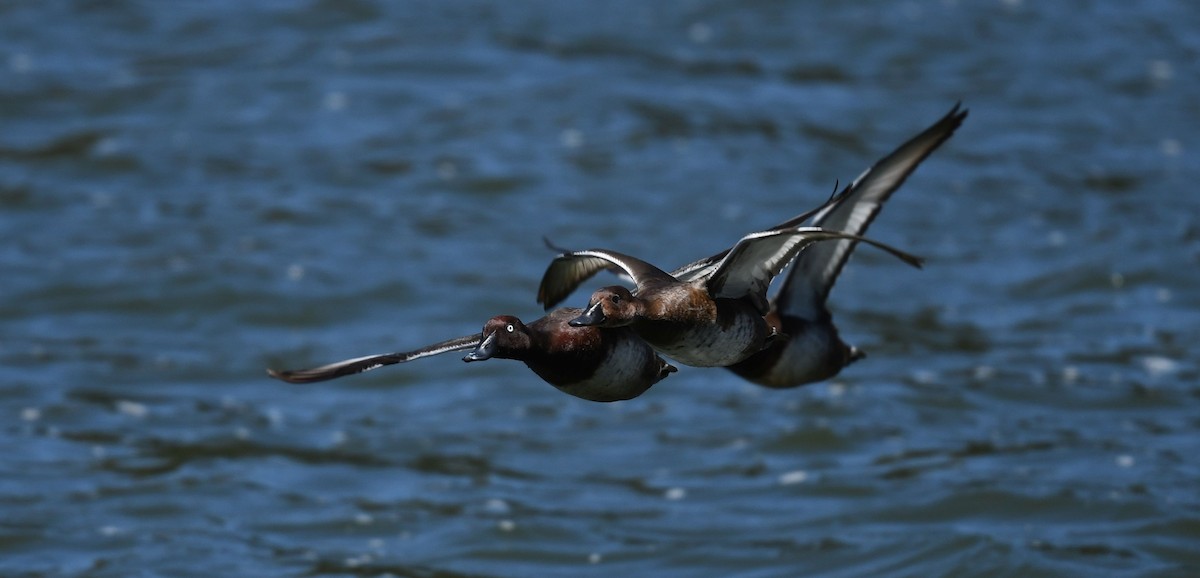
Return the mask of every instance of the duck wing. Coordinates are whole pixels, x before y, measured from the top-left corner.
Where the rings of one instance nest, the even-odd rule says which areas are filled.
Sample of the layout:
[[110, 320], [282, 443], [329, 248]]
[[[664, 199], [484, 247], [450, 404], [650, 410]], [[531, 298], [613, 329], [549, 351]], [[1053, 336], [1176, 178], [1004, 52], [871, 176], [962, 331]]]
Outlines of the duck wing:
[[707, 281], [708, 293], [715, 298], [749, 298], [764, 315], [770, 309], [765, 295], [771, 282], [793, 258], [814, 243], [830, 240], [850, 240], [867, 243], [888, 252], [914, 266], [919, 267], [922, 262], [920, 258], [885, 244], [862, 237], [815, 227], [795, 227], [753, 233], [742, 238], [730, 251]]
[[[732, 247], [705, 258], [691, 262], [671, 271], [669, 275], [680, 281], [687, 282], [710, 276], [717, 268], [730, 251]], [[826, 202], [819, 206], [772, 227], [768, 230], [791, 228], [799, 226], [821, 211], [827, 210], [830, 206], [835, 205], [850, 192], [849, 187], [840, 193], [835, 186], [834, 192]], [[564, 248], [556, 244], [547, 237], [543, 235], [543, 242], [546, 247], [561, 254], [570, 253], [570, 249]], [[611, 264], [606, 268], [620, 277], [623, 281], [630, 282], [633, 281], [616, 266]]]
[[[711, 276], [720, 265], [722, 260], [731, 252], [732, 246], [711, 256], [688, 263], [670, 272], [670, 275], [681, 281], [687, 282]], [[835, 188], [835, 192], [824, 204], [805, 212], [767, 230], [778, 230], [798, 227], [818, 213], [827, 209], [831, 206], [837, 204], [845, 192], [838, 194]]]
[[578, 286], [601, 270], [615, 268], [629, 277], [639, 290], [652, 283], [676, 281], [671, 275], [640, 259], [612, 251], [600, 249], [565, 252], [554, 258], [548, 267], [539, 286], [537, 298], [537, 302], [549, 310], [559, 303], [574, 291]]
[[[830, 202], [814, 211], [812, 224], [823, 229], [856, 235], [864, 234], [884, 204], [926, 158], [954, 134], [969, 113], [956, 104], [948, 113], [928, 128], [877, 162], [861, 174]], [[825, 313], [825, 303], [829, 293], [854, 249], [856, 242], [849, 239], [822, 243], [810, 247], [797, 256], [777, 298], [777, 306], [780, 311], [808, 319], [815, 319]]]
[[[551, 241], [547, 236], [543, 235], [542, 239], [545, 246], [551, 250], [559, 254], [563, 254], [572, 252], [572, 250], [558, 245]], [[621, 282], [632, 284], [633, 282], [631, 278], [625, 274], [616, 266], [610, 264], [607, 268], [610, 272], [617, 276]]]
[[481, 333], [476, 334], [443, 341], [412, 351], [373, 355], [350, 359], [310, 369], [296, 370], [266, 370], [270, 376], [290, 383], [312, 383], [364, 372], [383, 366], [401, 363], [449, 352], [473, 349], [483, 337]]
[[[848, 186], [832, 195], [825, 203], [768, 229], [772, 231], [794, 228], [812, 219], [813, 225], [828, 230], [860, 235], [864, 233], [891, 194], [900, 187], [917, 166], [953, 134], [969, 113], [956, 104], [942, 119], [867, 169]], [[795, 267], [786, 283], [799, 276], [806, 281], [795, 291], [805, 292], [820, 288], [820, 303], [824, 301], [854, 248], [855, 240], [845, 239], [838, 241], [821, 243], [802, 252], [796, 259]], [[710, 277], [730, 253], [731, 247], [708, 257], [691, 262], [671, 271], [670, 276], [685, 282]], [[543, 236], [543, 241], [549, 248], [565, 253], [571, 252], [555, 245]], [[609, 263], [606, 268], [620, 275], [616, 267]], [[788, 298], [786, 285], [779, 299]]]

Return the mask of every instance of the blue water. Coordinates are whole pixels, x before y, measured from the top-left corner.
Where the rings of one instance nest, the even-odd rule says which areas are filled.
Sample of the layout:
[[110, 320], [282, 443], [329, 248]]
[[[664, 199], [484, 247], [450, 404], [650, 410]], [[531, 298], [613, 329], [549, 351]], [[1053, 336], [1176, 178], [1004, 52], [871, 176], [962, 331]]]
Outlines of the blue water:
[[[836, 576], [1200, 576], [1200, 199], [1193, 187], [1200, 179], [1200, 9], [1183, 2], [760, 2], [353, 2], [5, 2], [0, 10], [0, 437], [0, 574], [16, 576]], [[723, 371], [685, 368], [634, 401], [600, 405], [561, 395], [515, 361], [464, 364], [453, 354], [318, 385], [294, 386], [267, 379], [265, 367], [302, 367], [474, 333], [495, 313], [537, 318], [534, 290], [549, 257], [542, 234], [563, 245], [611, 247], [674, 268], [812, 206], [960, 101], [972, 111], [964, 126], [889, 202], [870, 235], [927, 257], [923, 272], [863, 249], [845, 271], [830, 300], [843, 335], [870, 355], [832, 381], [786, 392], [756, 388]]]

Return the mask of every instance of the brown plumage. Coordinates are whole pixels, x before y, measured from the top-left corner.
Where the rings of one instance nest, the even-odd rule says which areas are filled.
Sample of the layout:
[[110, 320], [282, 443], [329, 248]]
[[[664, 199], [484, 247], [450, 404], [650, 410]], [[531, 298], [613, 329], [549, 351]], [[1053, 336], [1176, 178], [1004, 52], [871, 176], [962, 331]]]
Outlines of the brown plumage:
[[766, 291], [771, 281], [796, 254], [811, 244], [832, 239], [847, 239], [875, 245], [917, 266], [920, 259], [896, 249], [861, 237], [809, 227], [789, 227], [749, 234], [743, 238], [715, 262], [695, 269], [691, 278], [682, 279], [667, 273], [640, 259], [612, 251], [599, 249], [562, 253], [551, 262], [539, 287], [538, 301], [548, 307], [553, 307], [585, 280], [599, 271], [615, 267], [630, 277], [637, 286], [636, 294], [620, 286], [605, 287], [594, 292], [583, 314], [571, 321], [570, 325], [612, 328], [629, 326], [656, 350], [684, 364], [703, 367], [732, 365], [759, 351], [779, 335], [763, 318], [768, 309]]
[[[865, 357], [865, 353], [841, 339], [826, 303], [829, 293], [855, 247], [852, 241], [831, 241], [809, 247], [798, 255], [771, 306], [767, 321], [778, 331], [787, 335], [789, 339], [776, 342], [728, 369], [750, 381], [772, 388], [794, 387], [831, 378], [847, 365]], [[866, 170], [829, 203], [810, 214], [801, 216], [801, 222], [811, 217], [812, 225], [849, 234], [862, 235], [890, 197], [931, 153], [952, 136], [968, 114], [957, 105], [938, 121]]]
[[628, 328], [612, 331], [591, 327], [573, 327], [568, 322], [581, 314], [582, 310], [565, 308], [556, 310], [528, 324], [511, 315], [496, 316], [486, 322], [482, 332], [437, 343], [412, 351], [360, 357], [306, 370], [285, 371], [267, 370], [270, 376], [292, 383], [308, 383], [328, 380], [453, 351], [470, 351], [463, 359], [468, 362], [497, 358], [523, 361], [537, 376], [565, 393], [592, 401], [609, 402], [637, 397], [676, 370]]

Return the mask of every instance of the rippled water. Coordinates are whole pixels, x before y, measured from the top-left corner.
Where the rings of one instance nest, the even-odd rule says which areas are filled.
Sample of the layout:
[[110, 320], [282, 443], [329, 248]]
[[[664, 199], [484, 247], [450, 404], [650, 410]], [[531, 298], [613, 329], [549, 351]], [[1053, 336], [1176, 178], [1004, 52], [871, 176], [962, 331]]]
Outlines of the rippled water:
[[[1200, 116], [1200, 9], [1182, 1], [1128, 4], [921, 1], [874, 4], [831, 2], [400, 3], [323, 2], [12, 2], [0, 4], [0, 400], [0, 574], [20, 576], [285, 575], [506, 576], [1200, 576], [1200, 366], [1200, 209], [1197, 129]], [[539, 236], [572, 246], [609, 246], [673, 267], [810, 207], [961, 100], [972, 115], [891, 201], [870, 234], [929, 258], [919, 273], [869, 250], [854, 258], [831, 298], [843, 334], [871, 355], [830, 382], [782, 392], [755, 388], [722, 371], [685, 368], [634, 401], [598, 405], [559, 394], [514, 361], [464, 365], [453, 354], [315, 386], [291, 386], [266, 378], [265, 366], [304, 366], [470, 334], [498, 312], [535, 318], [534, 287], [550, 256]]]

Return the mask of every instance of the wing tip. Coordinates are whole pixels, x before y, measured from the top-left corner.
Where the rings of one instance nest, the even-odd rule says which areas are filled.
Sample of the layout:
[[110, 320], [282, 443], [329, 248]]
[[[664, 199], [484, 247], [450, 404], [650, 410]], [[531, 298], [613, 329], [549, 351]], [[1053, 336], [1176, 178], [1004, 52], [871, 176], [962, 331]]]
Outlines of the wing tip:
[[970, 112], [970, 109], [962, 108], [963, 104], [961, 100], [958, 100], [949, 112], [944, 117], [944, 121], [952, 122], [956, 130], [968, 116]]
[[266, 371], [267, 375], [272, 378], [289, 383], [303, 383], [306, 381], [297, 376], [298, 372], [285, 370], [278, 370], [271, 368], [267, 368]]

